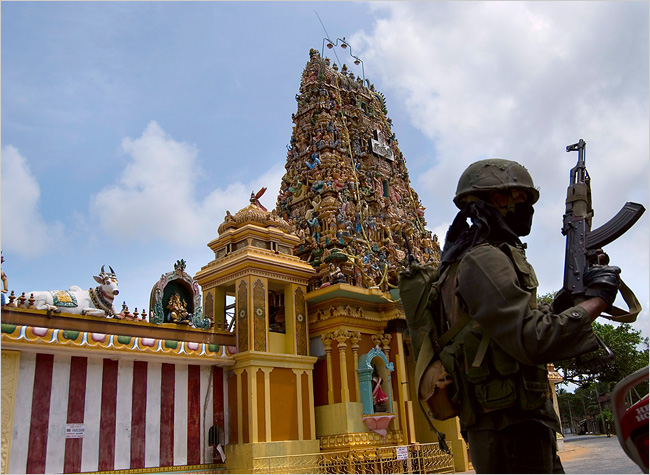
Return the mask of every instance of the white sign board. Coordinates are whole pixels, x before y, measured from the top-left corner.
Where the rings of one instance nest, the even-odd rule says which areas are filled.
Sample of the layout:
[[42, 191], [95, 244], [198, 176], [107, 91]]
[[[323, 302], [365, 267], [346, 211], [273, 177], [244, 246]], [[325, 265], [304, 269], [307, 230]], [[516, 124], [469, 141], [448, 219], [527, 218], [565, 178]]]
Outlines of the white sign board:
[[408, 447], [406, 446], [400, 446], [396, 447], [396, 452], [397, 460], [404, 460], [408, 459]]
[[84, 438], [84, 433], [85, 427], [83, 423], [74, 423], [72, 424], [66, 424], [66, 439]]
[[371, 145], [373, 153], [386, 159], [390, 161], [394, 161], [394, 154], [392, 148], [389, 146], [373, 139], [371, 139]]
[[373, 133], [374, 138], [371, 138], [370, 141], [371, 149], [374, 154], [383, 158], [390, 161], [394, 161], [394, 155], [392, 147], [388, 144], [384, 135], [381, 130], [375, 130]]

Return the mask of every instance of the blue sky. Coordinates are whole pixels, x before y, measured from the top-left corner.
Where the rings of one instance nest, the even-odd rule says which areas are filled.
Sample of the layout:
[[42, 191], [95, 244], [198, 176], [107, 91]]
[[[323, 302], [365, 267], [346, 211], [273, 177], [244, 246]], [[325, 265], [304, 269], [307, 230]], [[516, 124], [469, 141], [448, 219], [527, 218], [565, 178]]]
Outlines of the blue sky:
[[[449, 2], [1, 2], [2, 90], [2, 247], [10, 288], [16, 292], [95, 286], [93, 278], [104, 263], [114, 268], [120, 281], [119, 304], [148, 309], [151, 287], [183, 257], [192, 276], [213, 258], [207, 246], [228, 209], [233, 213], [247, 205], [250, 192], [269, 187], [261, 202], [273, 209], [282, 178], [301, 74], [312, 48], [321, 51], [325, 34], [316, 11], [332, 39], [346, 37], [365, 68], [354, 67], [347, 50], [325, 50], [334, 62], [347, 64], [358, 76], [363, 73], [386, 97], [389, 114], [414, 187], [426, 207], [427, 226], [442, 238], [456, 211], [451, 200], [461, 171], [478, 158], [499, 157], [517, 160], [529, 169], [541, 193], [527, 255], [537, 271], [543, 294], [561, 287], [564, 239], [560, 233], [566, 188], [576, 154], [566, 154], [565, 147], [581, 138], [587, 141], [587, 165], [592, 178], [595, 227], [606, 222], [627, 200], [649, 205], [649, 17], [648, 2]], [[633, 229], [606, 249], [646, 308], [636, 325], [648, 335], [648, 212]]]

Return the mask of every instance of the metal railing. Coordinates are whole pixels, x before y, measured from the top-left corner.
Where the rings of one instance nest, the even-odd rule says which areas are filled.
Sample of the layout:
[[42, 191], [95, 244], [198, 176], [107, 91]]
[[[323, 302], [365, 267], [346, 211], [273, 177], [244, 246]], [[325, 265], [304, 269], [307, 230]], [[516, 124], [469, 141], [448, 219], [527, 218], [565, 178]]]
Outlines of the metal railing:
[[411, 473], [454, 473], [454, 467], [453, 456], [442, 452], [436, 442], [429, 444], [415, 444], [403, 446], [377, 447], [310, 454], [293, 455], [253, 458], [253, 473], [280, 474], [302, 474], [306, 473], [321, 474], [362, 474]]

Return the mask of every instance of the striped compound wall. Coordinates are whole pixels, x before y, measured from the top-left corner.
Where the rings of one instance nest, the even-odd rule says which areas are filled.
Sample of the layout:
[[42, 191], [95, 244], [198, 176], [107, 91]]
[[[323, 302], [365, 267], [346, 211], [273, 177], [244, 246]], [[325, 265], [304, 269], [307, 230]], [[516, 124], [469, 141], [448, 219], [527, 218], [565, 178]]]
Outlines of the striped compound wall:
[[65, 473], [209, 464], [213, 463], [213, 447], [208, 444], [208, 431], [212, 425], [224, 427], [224, 389], [223, 368], [215, 366], [165, 363], [29, 352], [22, 351], [21, 355], [15, 407], [9, 473]]

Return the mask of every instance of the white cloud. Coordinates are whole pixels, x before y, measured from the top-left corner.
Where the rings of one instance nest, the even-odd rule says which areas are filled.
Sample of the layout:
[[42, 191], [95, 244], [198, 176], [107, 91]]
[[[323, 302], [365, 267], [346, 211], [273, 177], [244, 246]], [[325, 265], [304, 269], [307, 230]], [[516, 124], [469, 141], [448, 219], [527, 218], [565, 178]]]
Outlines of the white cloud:
[[[160, 241], [188, 247], [204, 245], [216, 236], [216, 229], [223, 220], [227, 209], [234, 213], [248, 204], [251, 190], [258, 191], [261, 186], [273, 187], [280, 182], [284, 170], [279, 166], [272, 168], [248, 184], [232, 183], [223, 188], [216, 188], [212, 190], [198, 189], [199, 165], [197, 148], [193, 145], [177, 141], [165, 133], [156, 122], [151, 121], [138, 139], [125, 138], [121, 146], [130, 159], [116, 184], [106, 187], [93, 198], [91, 205], [104, 231], [117, 240]], [[263, 203], [275, 198], [269, 195], [262, 197]], [[266, 207], [270, 209], [276, 205], [274, 201]]]
[[[429, 139], [430, 167], [415, 179], [413, 185], [425, 205], [427, 224], [444, 238], [445, 224], [451, 221], [457, 211], [451, 202], [460, 173], [472, 162], [492, 156], [517, 160], [528, 168], [541, 192], [530, 242], [529, 258], [536, 268], [544, 293], [561, 286], [564, 240], [560, 232], [570, 168], [576, 164], [577, 152], [565, 153], [565, 147], [583, 138], [587, 143], [587, 164], [592, 180], [593, 204], [596, 211], [594, 227], [604, 224], [627, 201], [641, 202], [648, 207], [650, 126], [648, 92], [648, 4], [632, 2], [370, 2], [380, 18], [371, 32], [360, 32], [349, 38], [365, 62], [366, 74], [388, 98], [388, 109], [404, 106], [412, 124]], [[648, 302], [648, 216], [644, 216], [634, 229], [606, 249], [644, 305]], [[642, 314], [647, 335], [647, 311]]]
[[[390, 104], [404, 103], [414, 125], [435, 143], [435, 165], [419, 179], [417, 192], [424, 188], [436, 200], [448, 200], [455, 190], [456, 178], [468, 164], [480, 158], [499, 157], [517, 159], [530, 168], [538, 185], [552, 193], [565, 188], [572, 159], [563, 148], [583, 137], [588, 143], [592, 175], [609, 178], [608, 189], [623, 193], [632, 189], [647, 197], [648, 153], [648, 76], [647, 5], [579, 2], [397, 2], [374, 7], [389, 13], [370, 34], [359, 33], [350, 41], [361, 46], [363, 59], [380, 79]], [[612, 167], [615, 156], [624, 161], [625, 167]], [[630, 182], [629, 178], [640, 173], [645, 179]]]
[[46, 221], [39, 209], [40, 187], [33, 175], [26, 160], [15, 147], [9, 145], [2, 148], [2, 248], [5, 252], [12, 252], [25, 257], [37, 257], [50, 250], [62, 239], [63, 225], [58, 221]]

